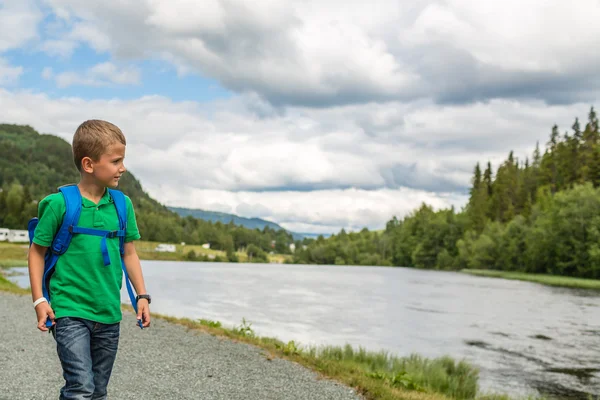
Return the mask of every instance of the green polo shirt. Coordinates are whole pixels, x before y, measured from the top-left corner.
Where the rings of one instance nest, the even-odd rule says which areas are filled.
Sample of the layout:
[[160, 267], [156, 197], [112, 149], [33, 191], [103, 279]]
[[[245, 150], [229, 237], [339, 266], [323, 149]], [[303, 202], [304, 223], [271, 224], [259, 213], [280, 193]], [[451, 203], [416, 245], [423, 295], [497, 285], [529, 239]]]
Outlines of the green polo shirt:
[[[117, 323], [122, 319], [120, 295], [122, 283], [122, 274], [120, 253], [118, 237], [106, 239], [111, 263], [108, 267], [104, 265], [101, 249], [101, 237], [83, 234], [75, 234], [66, 253], [59, 257], [49, 287], [52, 305], [56, 318], [67, 317], [78, 317], [105, 324]], [[38, 215], [39, 219], [33, 242], [41, 246], [49, 247], [62, 222], [66, 210], [65, 201], [61, 193], [56, 193], [48, 196], [39, 203]], [[87, 198], [82, 197], [82, 208], [78, 226], [82, 227], [113, 231], [119, 229], [118, 216], [111, 196], [107, 190], [97, 205]], [[139, 239], [140, 236], [131, 200], [126, 195], [127, 220], [126, 242]]]

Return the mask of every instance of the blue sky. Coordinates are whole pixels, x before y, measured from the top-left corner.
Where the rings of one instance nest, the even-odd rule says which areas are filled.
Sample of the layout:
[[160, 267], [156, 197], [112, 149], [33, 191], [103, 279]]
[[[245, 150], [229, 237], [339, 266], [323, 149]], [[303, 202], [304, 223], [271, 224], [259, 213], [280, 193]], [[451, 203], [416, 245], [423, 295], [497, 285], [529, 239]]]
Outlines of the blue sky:
[[493, 1], [423, 0], [409, 4], [384, 0], [370, 2], [348, 1], [342, 9], [335, 0], [276, 1], [204, 0], [201, 7], [191, 0], [121, 2], [116, 0], [0, 0], [0, 105], [3, 122], [29, 124], [41, 132], [57, 134], [69, 141], [78, 124], [89, 118], [107, 119], [121, 127], [128, 138], [127, 164], [151, 196], [168, 205], [207, 209], [269, 219], [293, 231], [326, 233], [364, 228], [381, 229], [392, 216], [402, 217], [425, 202], [437, 208], [465, 206], [474, 164], [492, 162], [495, 169], [512, 150], [521, 161], [532, 154], [536, 142], [546, 143], [552, 124], [568, 130], [576, 116], [585, 119], [590, 106], [597, 104], [600, 81], [596, 76], [600, 59], [593, 51], [600, 43], [600, 9], [594, 0], [581, 0], [577, 8], [560, 1]]
[[83, 73], [96, 65], [112, 61], [110, 55], [97, 53], [87, 45], [83, 44], [77, 47], [70, 57], [61, 57], [51, 56], [41, 52], [28, 49], [15, 49], [7, 52], [2, 55], [10, 64], [26, 66], [16, 86], [21, 89], [44, 92], [55, 97], [66, 97], [75, 96], [86, 100], [119, 98], [124, 99], [133, 99], [148, 95], [160, 94], [168, 97], [176, 101], [194, 101], [203, 102], [231, 97], [232, 93], [221, 86], [218, 81], [203, 76], [199, 73], [193, 71], [179, 75], [173, 66], [162, 60], [145, 60], [134, 62], [119, 62], [115, 64], [132, 67], [139, 71], [140, 83], [122, 84], [108, 83], [102, 86], [93, 86], [82, 84], [75, 84], [64, 87], [59, 87], [52, 78], [48, 79], [43, 76], [44, 70], [49, 68], [56, 74], [66, 71], [72, 71]]

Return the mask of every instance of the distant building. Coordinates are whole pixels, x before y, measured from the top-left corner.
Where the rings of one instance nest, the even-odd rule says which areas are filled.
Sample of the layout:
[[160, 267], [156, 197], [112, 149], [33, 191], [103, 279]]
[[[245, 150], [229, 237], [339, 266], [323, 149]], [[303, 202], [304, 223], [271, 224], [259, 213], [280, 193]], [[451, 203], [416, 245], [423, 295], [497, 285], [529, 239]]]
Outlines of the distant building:
[[291, 243], [289, 246], [290, 251], [293, 253], [295, 252], [296, 247], [294, 243]]
[[20, 243], [18, 242], [24, 243], [29, 242], [29, 235], [27, 230], [9, 230], [7, 241], [9, 242]]
[[210, 249], [210, 243], [204, 243], [206, 244], [202, 244], [202, 248], [206, 249]]
[[156, 252], [175, 252], [176, 250], [176, 246], [173, 244], [164, 244], [162, 243], [158, 245], [157, 246], [155, 249]]
[[29, 242], [29, 234], [27, 230], [16, 230], [4, 228], [0, 228], [0, 241], [6, 241], [16, 243], [24, 243]]

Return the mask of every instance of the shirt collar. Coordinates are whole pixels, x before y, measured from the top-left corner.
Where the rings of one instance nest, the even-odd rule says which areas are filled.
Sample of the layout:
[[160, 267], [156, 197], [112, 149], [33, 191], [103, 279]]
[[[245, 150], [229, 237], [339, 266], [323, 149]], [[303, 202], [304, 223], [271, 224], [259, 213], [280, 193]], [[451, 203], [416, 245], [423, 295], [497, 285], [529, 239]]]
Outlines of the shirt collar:
[[104, 204], [114, 203], [113, 202], [113, 200], [108, 189], [105, 189], [105, 191], [102, 197], [98, 203], [99, 204], [96, 204], [90, 200], [82, 196], [82, 206], [90, 208], [94, 207], [98, 207]]

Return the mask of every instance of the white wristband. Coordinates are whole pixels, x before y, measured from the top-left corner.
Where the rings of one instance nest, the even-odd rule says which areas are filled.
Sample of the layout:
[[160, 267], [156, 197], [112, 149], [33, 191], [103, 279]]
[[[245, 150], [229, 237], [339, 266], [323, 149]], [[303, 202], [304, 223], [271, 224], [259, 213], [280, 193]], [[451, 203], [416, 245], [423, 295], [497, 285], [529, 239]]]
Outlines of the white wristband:
[[37, 306], [38, 305], [43, 302], [47, 302], [47, 299], [44, 297], [42, 297], [38, 299], [33, 303], [33, 307], [36, 308]]

